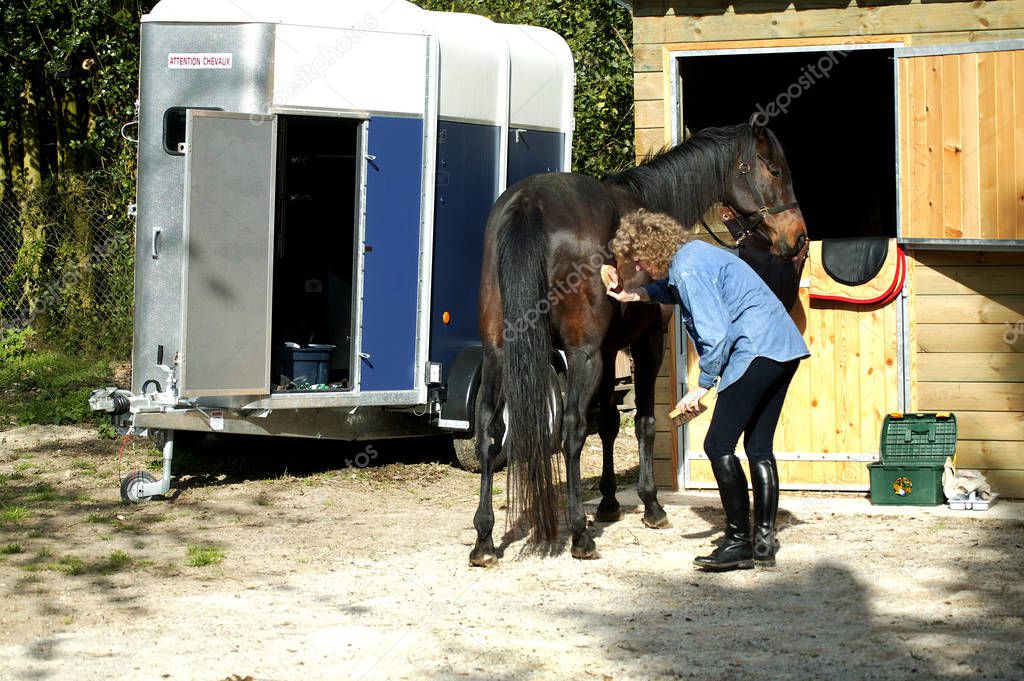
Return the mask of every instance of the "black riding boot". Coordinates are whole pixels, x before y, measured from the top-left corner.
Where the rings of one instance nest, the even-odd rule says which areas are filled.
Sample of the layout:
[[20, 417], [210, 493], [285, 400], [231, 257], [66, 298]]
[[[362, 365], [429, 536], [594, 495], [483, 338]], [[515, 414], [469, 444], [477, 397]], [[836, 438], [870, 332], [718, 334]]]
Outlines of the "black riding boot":
[[775, 565], [775, 555], [779, 545], [776, 536], [776, 521], [779, 499], [779, 481], [777, 465], [774, 460], [750, 462], [750, 469], [754, 503], [754, 515], [753, 556], [755, 565], [759, 567], [770, 567]]
[[694, 561], [695, 565], [704, 569], [715, 571], [752, 568], [754, 564], [750, 537], [749, 504], [746, 479], [738, 458], [734, 455], [710, 459], [726, 518], [726, 537], [717, 549], [707, 556], [697, 557]]

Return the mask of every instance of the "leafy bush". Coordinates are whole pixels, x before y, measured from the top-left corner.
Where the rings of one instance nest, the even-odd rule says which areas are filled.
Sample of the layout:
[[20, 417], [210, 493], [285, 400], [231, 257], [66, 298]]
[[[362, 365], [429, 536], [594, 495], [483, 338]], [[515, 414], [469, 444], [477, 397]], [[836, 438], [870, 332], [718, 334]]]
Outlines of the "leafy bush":
[[15, 329], [0, 329], [0, 366], [4, 366], [17, 359], [25, 355], [28, 351], [34, 332], [31, 328], [21, 329]]
[[109, 383], [110, 368], [106, 361], [76, 359], [50, 351], [25, 355], [0, 363], [0, 428], [12, 425], [45, 424], [69, 424], [86, 422], [95, 419], [88, 407], [88, 397], [91, 390]]

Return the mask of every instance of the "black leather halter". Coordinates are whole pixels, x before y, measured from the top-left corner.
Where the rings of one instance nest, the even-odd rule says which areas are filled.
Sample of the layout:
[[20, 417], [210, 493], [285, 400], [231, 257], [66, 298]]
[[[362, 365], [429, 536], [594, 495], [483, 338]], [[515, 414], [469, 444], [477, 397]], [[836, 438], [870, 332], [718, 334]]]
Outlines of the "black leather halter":
[[[776, 206], [769, 206], [751, 178], [752, 165], [742, 160], [738, 168], [737, 176], [744, 177], [756, 201], [761, 207], [752, 213], [743, 215], [727, 204], [723, 209], [722, 220], [735, 241], [734, 245], [727, 244], [718, 237], [701, 216], [700, 221], [708, 232], [721, 246], [732, 249], [738, 249], [746, 239], [756, 234], [765, 221], [766, 216], [787, 211], [798, 207], [798, 202], [790, 202]], [[758, 153], [758, 158], [767, 164], [767, 160]], [[770, 241], [768, 236], [761, 232], [761, 236]]]

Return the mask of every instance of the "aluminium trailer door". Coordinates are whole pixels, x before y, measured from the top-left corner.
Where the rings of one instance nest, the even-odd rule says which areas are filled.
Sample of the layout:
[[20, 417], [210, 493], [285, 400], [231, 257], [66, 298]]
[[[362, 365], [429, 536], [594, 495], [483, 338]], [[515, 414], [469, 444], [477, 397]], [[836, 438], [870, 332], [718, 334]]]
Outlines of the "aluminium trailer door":
[[186, 120], [186, 154], [184, 224], [185, 255], [182, 293], [182, 320], [179, 393], [183, 396], [270, 395], [271, 301], [277, 125], [276, 117], [189, 109]]

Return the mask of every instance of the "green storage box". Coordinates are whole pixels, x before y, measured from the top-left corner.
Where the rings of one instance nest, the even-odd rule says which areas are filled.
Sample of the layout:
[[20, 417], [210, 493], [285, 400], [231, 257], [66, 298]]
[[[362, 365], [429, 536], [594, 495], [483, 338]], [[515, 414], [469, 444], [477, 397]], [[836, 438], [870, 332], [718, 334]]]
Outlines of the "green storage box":
[[886, 415], [883, 422], [880, 446], [881, 462], [869, 464], [871, 503], [882, 505], [909, 505], [933, 506], [945, 503], [942, 485], [943, 468], [946, 458], [955, 456], [957, 432], [957, 421], [954, 413], [927, 413], [905, 414], [894, 413]]
[[929, 506], [941, 505], [946, 501], [942, 486], [943, 467], [929, 465], [868, 463], [870, 479], [870, 493], [871, 503], [877, 505], [906, 505]]
[[884, 417], [880, 446], [881, 460], [882, 464], [905, 464], [943, 466], [946, 458], [955, 456], [957, 433], [957, 423], [955, 413], [943, 413], [889, 414]]

